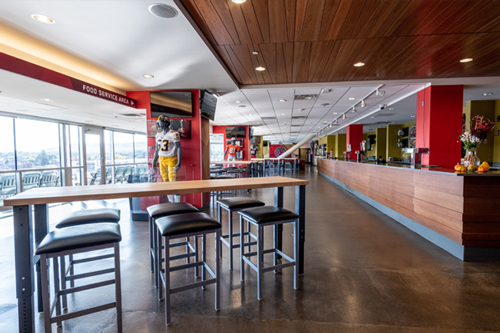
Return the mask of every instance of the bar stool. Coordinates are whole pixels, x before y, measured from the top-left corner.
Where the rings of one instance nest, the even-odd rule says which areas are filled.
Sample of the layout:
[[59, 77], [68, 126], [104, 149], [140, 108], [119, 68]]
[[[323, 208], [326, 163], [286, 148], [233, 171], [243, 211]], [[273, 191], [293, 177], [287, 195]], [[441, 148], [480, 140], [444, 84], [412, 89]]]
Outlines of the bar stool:
[[[97, 209], [92, 209], [76, 211], [71, 213], [64, 218], [55, 226], [57, 229], [61, 229], [74, 226], [98, 223], [118, 223], [120, 220], [120, 210], [112, 208], [101, 208]], [[75, 265], [92, 261], [100, 260], [114, 257], [114, 254], [108, 254], [91, 257], [88, 257], [80, 259], [74, 259], [73, 254], [68, 255], [68, 263], [67, 267], [65, 257], [61, 257], [61, 266], [60, 275], [62, 287], [66, 289], [66, 284], [69, 279], [70, 283], [70, 287], [75, 287], [75, 281], [80, 277], [74, 273]], [[67, 298], [65, 294], [63, 297], [63, 308], [67, 308]]]
[[[264, 206], [245, 209], [239, 212], [240, 216], [240, 232], [245, 234], [244, 225], [245, 220], [257, 227], [257, 234], [252, 234], [249, 227], [248, 235], [257, 241], [257, 252], [245, 252], [243, 237], [240, 238], [240, 280], [244, 282], [244, 263], [246, 263], [254, 270], [258, 273], [257, 278], [258, 299], [262, 300], [262, 281], [263, 273], [288, 267], [294, 266], [294, 289], [298, 289], [298, 269], [297, 264], [299, 261], [298, 255], [299, 241], [299, 223], [297, 223], [298, 215], [288, 210], [279, 207], [271, 206]], [[293, 250], [294, 254], [293, 258], [289, 257], [280, 250], [275, 243], [276, 237], [273, 238], [273, 248], [264, 250], [264, 227], [272, 224], [275, 236], [276, 234], [276, 226], [285, 223], [294, 223], [293, 242]], [[264, 254], [273, 252], [273, 265], [264, 268]], [[278, 255], [286, 259], [288, 263], [278, 264]], [[257, 265], [253, 264], [249, 258], [253, 256], [257, 256]]]
[[[193, 212], [199, 212], [199, 210], [194, 206], [188, 203], [182, 202], [177, 203], [163, 203], [154, 205], [147, 207], [147, 209], [149, 216], [149, 224], [150, 246], [150, 252], [151, 272], [155, 272], [154, 256], [155, 256], [157, 246], [155, 236], [154, 238], [156, 225], [155, 224], [155, 220], [159, 218], [172, 215], [188, 213]], [[185, 242], [173, 244], [173, 246], [186, 246], [186, 251], [190, 254], [190, 250], [195, 251], [195, 250], [191, 245], [188, 238]], [[158, 281], [155, 273], [155, 286], [158, 287]], [[197, 242], [195, 239], [195, 243], [197, 246]], [[187, 257], [188, 263], [189, 261], [189, 257]], [[161, 242], [160, 245], [161, 248]]]
[[[36, 250], [36, 254], [40, 255], [42, 288], [42, 296], [44, 312], [44, 325], [46, 333], [51, 332], [51, 324], [55, 322], [60, 326], [63, 321], [116, 307], [118, 332], [122, 332], [122, 313], [119, 244], [121, 240], [120, 226], [115, 223], [95, 223], [90, 225], [81, 225], [55, 230], [46, 235]], [[114, 273], [114, 279], [89, 284], [82, 286], [67, 288], [59, 285], [59, 274], [58, 259], [71, 254], [84, 253], [109, 248], [113, 249], [114, 267], [112, 268], [80, 274], [85, 277], [89, 277], [104, 274]], [[60, 298], [69, 294], [105, 286], [115, 283], [115, 301], [101, 305], [69, 313], [62, 314]], [[52, 259], [54, 282], [54, 299], [51, 307], [51, 300], [49, 284], [49, 272], [47, 260]], [[55, 307], [56, 316], [51, 316]]]
[[[230, 191], [217, 191], [215, 196], [217, 200], [225, 194], [229, 194], [230, 193], [234, 196], [232, 197], [236, 196], [236, 191], [234, 190]], [[225, 175], [221, 175], [216, 177], [217, 180], [224, 179], [234, 179], [237, 177], [233, 174], [229, 174]]]
[[[247, 234], [247, 243], [250, 243], [250, 237], [247, 231], [243, 236], [241, 233], [237, 233], [233, 234], [233, 212], [248, 208], [254, 207], [265, 206], [264, 202], [246, 197], [234, 197], [232, 198], [222, 199], [217, 201], [218, 209], [218, 220], [222, 225], [222, 209], [225, 209], [228, 213], [228, 234], [226, 235], [221, 234], [220, 239], [221, 245], [224, 244], [229, 248], [229, 269], [232, 270], [233, 268], [233, 249], [240, 247], [240, 244], [233, 244], [233, 237], [242, 237]], [[220, 253], [222, 258], [222, 250]], [[255, 245], [255, 242], [251, 245]], [[249, 246], [250, 244], [244, 244]]]
[[[164, 261], [160, 247], [157, 248], [155, 264], [159, 279], [158, 297], [161, 301], [164, 287], [165, 311], [165, 319], [168, 326], [171, 322], [171, 312], [170, 295], [179, 292], [199, 287], [205, 288], [206, 285], [215, 283], [215, 308], [218, 312], [220, 305], [220, 264], [219, 253], [220, 249], [218, 241], [216, 242], [215, 249], [215, 274], [210, 268], [207, 263], [206, 252], [206, 235], [214, 232], [217, 240], [220, 236], [221, 224], [205, 213], [198, 212], [196, 213], [187, 213], [179, 215], [172, 215], [156, 219], [157, 233], [157, 243], [161, 244], [161, 237], [164, 237]], [[186, 254], [174, 256], [170, 256], [170, 240], [173, 239], [202, 235], [202, 261], [195, 260], [195, 262], [171, 267], [169, 262], [184, 258]], [[170, 282], [170, 273], [174, 271], [202, 266], [201, 281], [181, 286], [182, 287], [172, 288]], [[211, 275], [212, 279], [206, 280], [206, 271]], [[199, 257], [198, 248], [196, 248], [196, 258]], [[162, 269], [162, 262], [166, 263], [164, 269]]]

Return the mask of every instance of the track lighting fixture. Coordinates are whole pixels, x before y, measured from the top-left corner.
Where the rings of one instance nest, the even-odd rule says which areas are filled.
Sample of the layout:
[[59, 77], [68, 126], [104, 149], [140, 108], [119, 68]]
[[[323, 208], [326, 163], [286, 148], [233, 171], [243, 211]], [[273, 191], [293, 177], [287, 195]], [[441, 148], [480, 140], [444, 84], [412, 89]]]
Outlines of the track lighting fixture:
[[366, 107], [366, 104], [364, 100], [362, 100], [361, 105], [362, 108]]
[[352, 108], [352, 113], [355, 113], [356, 112], [356, 108], [354, 105]]
[[381, 90], [380, 91], [377, 87], [376, 94], [378, 96], [384, 97], [383, 96], [385, 95], [385, 91]]
[[342, 117], [345, 121], [346, 118], [346, 115], [344, 114], [343, 113]]
[[333, 124], [331, 122], [328, 127], [331, 128], [333, 127]]

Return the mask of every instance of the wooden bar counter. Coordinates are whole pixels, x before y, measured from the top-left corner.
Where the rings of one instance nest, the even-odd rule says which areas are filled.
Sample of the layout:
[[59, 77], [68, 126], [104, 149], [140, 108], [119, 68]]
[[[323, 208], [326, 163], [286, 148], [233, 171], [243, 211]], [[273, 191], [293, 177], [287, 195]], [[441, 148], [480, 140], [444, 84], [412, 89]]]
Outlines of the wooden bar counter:
[[463, 260], [500, 260], [500, 214], [497, 210], [500, 206], [500, 171], [491, 171], [480, 174], [456, 173], [450, 169], [412, 169], [408, 167], [318, 159], [318, 172], [359, 197], [437, 245]]

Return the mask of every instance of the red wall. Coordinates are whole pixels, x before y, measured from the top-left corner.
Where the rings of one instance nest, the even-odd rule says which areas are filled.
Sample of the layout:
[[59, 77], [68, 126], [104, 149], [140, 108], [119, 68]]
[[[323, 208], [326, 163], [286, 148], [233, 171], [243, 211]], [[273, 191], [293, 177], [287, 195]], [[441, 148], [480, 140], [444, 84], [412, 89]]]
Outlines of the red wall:
[[[208, 131], [209, 121], [200, 116], [199, 103], [199, 90], [191, 90], [193, 98], [193, 117], [180, 117], [171, 119], [185, 119], [191, 121], [191, 139], [181, 139], [181, 145], [183, 153], [182, 157], [181, 166], [177, 174], [177, 181], [194, 180], [209, 179], [209, 162], [207, 157], [209, 153], [209, 135]], [[128, 92], [126, 95], [137, 100], [138, 108], [147, 109], [147, 118], [151, 120], [150, 99], [149, 91], [141, 91], [139, 92]], [[182, 201], [191, 203], [197, 207], [202, 207], [209, 203], [210, 198], [208, 193], [195, 193], [182, 195]], [[148, 138], [148, 156], [151, 156], [155, 149], [155, 138]], [[149, 199], [141, 200], [141, 209], [160, 201], [159, 199]], [[161, 181], [161, 177], [158, 172], [157, 178]]]
[[245, 135], [243, 151], [243, 156], [242, 160], [244, 161], [248, 161], [250, 157], [250, 148], [251, 144], [249, 136], [249, 126], [241, 125], [230, 125], [226, 126], [213, 126], [213, 134], [222, 134], [224, 138], [224, 150], [227, 145], [229, 140], [226, 139], [226, 127], [235, 127], [233, 126], [241, 127], [245, 127]]
[[[348, 158], [352, 159], [356, 159], [356, 156], [355, 151], [359, 151], [360, 149], [360, 144], [363, 140], [363, 125], [362, 125], [356, 124], [358, 125], [348, 125], [346, 129], [346, 155], [348, 155]], [[350, 156], [347, 152], [347, 148], [348, 144], [351, 144], [351, 151]]]
[[450, 168], [460, 162], [461, 156], [461, 146], [458, 136], [462, 130], [463, 96], [463, 85], [454, 85], [452, 86], [430, 86], [418, 92], [417, 95], [416, 147], [421, 148], [429, 148], [431, 154], [423, 154], [421, 163], [427, 165], [436, 165], [446, 168]]

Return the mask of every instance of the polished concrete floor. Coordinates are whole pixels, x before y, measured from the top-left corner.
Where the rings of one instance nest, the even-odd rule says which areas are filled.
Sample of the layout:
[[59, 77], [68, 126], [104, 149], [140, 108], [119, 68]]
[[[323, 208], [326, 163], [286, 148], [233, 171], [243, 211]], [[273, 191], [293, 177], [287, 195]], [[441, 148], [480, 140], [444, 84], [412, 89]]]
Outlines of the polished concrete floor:
[[[221, 300], [221, 311], [214, 311], [214, 287], [210, 286], [204, 291], [197, 289], [172, 295], [172, 326], [164, 326], [163, 303], [157, 302], [149, 268], [147, 223], [130, 221], [127, 201], [85, 202], [83, 207], [94, 208], [106, 205], [122, 209], [122, 232], [121, 253], [124, 332], [252, 332], [256, 331], [273, 332], [480, 332], [500, 330], [500, 263], [464, 263], [400, 225], [377, 210], [316, 174], [313, 168], [299, 176], [311, 180], [307, 187], [306, 222], [305, 274], [301, 277], [299, 290], [293, 290], [292, 268], [286, 269], [280, 274], [267, 273], [264, 277], [264, 299], [258, 302], [256, 292], [256, 274], [247, 268], [245, 283], [239, 282], [239, 267], [235, 258], [235, 270], [228, 271], [227, 248], [223, 249]], [[12, 218], [4, 217], [0, 222], [0, 332], [17, 332], [17, 312], [14, 284]], [[66, 332], [116, 332], [116, 312], [109, 310], [63, 323]], [[98, 292], [89, 291], [87, 295], [78, 295], [71, 300], [70, 307], [77, 309], [98, 300], [105, 302], [112, 298], [112, 287]], [[82, 203], [71, 205], [60, 205], [50, 209], [51, 222], [55, 222], [69, 211], [81, 209]], [[274, 198], [273, 189], [253, 190], [250, 195], [272, 205]], [[174, 279], [174, 286], [193, 278], [191, 272], [176, 272]], [[285, 189], [285, 208], [294, 209], [294, 189]], [[285, 252], [291, 250], [291, 227], [285, 227]], [[36, 319], [37, 330], [43, 331], [43, 318], [37, 314]], [[213, 260], [213, 241], [209, 245], [210, 256]]]

